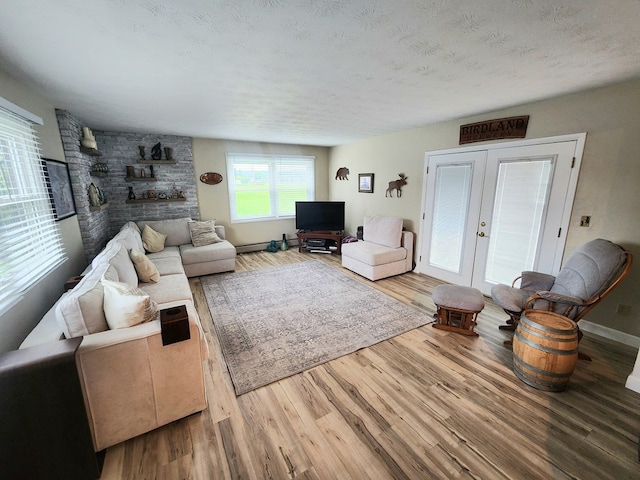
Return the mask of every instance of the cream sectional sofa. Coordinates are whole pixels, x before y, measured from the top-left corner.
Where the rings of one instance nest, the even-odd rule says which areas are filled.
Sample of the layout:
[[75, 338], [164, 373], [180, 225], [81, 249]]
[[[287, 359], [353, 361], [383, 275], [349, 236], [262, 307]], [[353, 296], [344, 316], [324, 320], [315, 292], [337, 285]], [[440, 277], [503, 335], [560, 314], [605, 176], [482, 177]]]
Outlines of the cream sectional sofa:
[[[208, 359], [208, 347], [195, 307], [187, 276], [233, 270], [235, 265], [235, 248], [225, 240], [212, 245], [192, 247], [187, 219], [146, 222], [155, 230], [167, 235], [164, 250], [146, 255], [157, 268], [160, 277], [157, 283], [139, 283], [137, 273], [129, 255], [131, 249], [143, 250], [140, 228], [134, 223], [128, 222], [91, 263], [80, 282], [61, 297], [23, 342], [20, 349], [66, 338], [83, 336], [76, 358], [89, 423], [96, 452], [207, 408], [203, 363]], [[157, 304], [159, 310], [185, 304], [188, 313], [190, 339], [163, 346], [159, 313], [154, 320], [125, 328], [110, 329], [105, 315], [103, 278], [139, 288]], [[224, 240], [224, 228], [216, 226], [216, 232]]]

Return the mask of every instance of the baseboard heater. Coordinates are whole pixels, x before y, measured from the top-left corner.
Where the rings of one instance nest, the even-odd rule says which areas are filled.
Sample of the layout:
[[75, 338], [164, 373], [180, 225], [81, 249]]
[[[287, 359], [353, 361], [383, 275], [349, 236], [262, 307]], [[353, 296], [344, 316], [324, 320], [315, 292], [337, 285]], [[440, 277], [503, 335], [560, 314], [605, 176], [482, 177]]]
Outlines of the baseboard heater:
[[[251, 244], [236, 246], [237, 253], [246, 253], [266, 250], [267, 246], [269, 245], [270, 241], [266, 241], [268, 242], [263, 242]], [[298, 243], [297, 237], [296, 239], [287, 239], [287, 242], [290, 248], [293, 247], [297, 247]], [[279, 240], [275, 239], [279, 249], [280, 245], [281, 239]]]

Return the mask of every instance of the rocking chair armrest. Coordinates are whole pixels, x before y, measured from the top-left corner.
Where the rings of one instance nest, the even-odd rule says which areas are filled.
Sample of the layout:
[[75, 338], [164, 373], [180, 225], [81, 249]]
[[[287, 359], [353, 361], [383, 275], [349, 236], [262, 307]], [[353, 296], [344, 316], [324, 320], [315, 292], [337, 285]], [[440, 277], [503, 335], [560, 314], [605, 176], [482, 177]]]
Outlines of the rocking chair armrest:
[[555, 281], [555, 276], [543, 273], [531, 271], [523, 271], [521, 277], [520, 289], [536, 291], [536, 292], [543, 291], [549, 291], [552, 287]]
[[547, 291], [539, 291], [527, 299], [524, 304], [525, 309], [530, 307], [536, 300], [541, 299], [546, 300], [552, 304], [560, 304], [567, 305], [572, 307], [577, 306], [583, 306], [588, 305], [588, 301], [586, 301], [578, 297], [569, 296], [560, 294], [555, 292]]

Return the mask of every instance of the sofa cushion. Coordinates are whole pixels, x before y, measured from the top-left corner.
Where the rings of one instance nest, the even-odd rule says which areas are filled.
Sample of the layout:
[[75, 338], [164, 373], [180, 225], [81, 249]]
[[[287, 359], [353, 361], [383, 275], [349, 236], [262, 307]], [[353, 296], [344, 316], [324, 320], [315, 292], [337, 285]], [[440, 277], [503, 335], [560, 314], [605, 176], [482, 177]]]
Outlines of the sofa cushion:
[[217, 234], [215, 230], [215, 220], [209, 220], [207, 221], [192, 221], [188, 222], [191, 241], [194, 247], [198, 247], [220, 242], [223, 240]]
[[152, 260], [158, 271], [160, 276], [176, 274], [185, 274], [182, 262], [179, 255], [175, 257], [167, 257], [155, 258]]
[[176, 246], [191, 243], [191, 240], [189, 232], [188, 223], [192, 219], [188, 217], [183, 218], [151, 221], [142, 221], [137, 223], [139, 227], [144, 231], [144, 226], [147, 225], [156, 231], [166, 235], [165, 246]]
[[407, 251], [405, 248], [390, 248], [379, 244], [366, 241], [342, 244], [342, 256], [349, 257], [369, 265], [381, 265], [406, 259]]
[[158, 269], [150, 259], [145, 255], [143, 251], [136, 249], [131, 249], [129, 253], [131, 259], [133, 263], [140, 282], [147, 283], [152, 282], [156, 284], [160, 276]]
[[182, 259], [182, 263], [186, 265], [206, 262], [218, 260], [223, 260], [236, 257], [236, 248], [229, 242], [225, 240], [220, 242], [199, 247], [195, 247], [191, 244], [188, 244], [180, 246], [180, 252]]
[[402, 218], [392, 217], [370, 216], [365, 216], [363, 226], [363, 240], [392, 248], [397, 248], [401, 246], [401, 241], [403, 222]]
[[147, 253], [147, 257], [153, 262], [157, 265], [158, 259], [171, 258], [180, 260], [180, 252], [179, 247], [175, 246], [171, 247], [165, 247], [165, 249], [160, 252]]
[[101, 282], [102, 277], [109, 280], [118, 281], [118, 275], [116, 269], [110, 264], [105, 262], [97, 266], [85, 275], [74, 289], [64, 294], [57, 304], [55, 309], [56, 321], [67, 339], [108, 330], [108, 326], [103, 309], [103, 288]]
[[163, 304], [179, 300], [192, 300], [193, 298], [188, 280], [184, 273], [178, 274], [163, 275], [157, 283], [141, 284], [139, 288], [149, 295], [155, 301], [159, 304], [162, 309]]
[[139, 250], [143, 249], [141, 234], [136, 229], [128, 228], [121, 229], [115, 237], [109, 241], [108, 245], [112, 243], [120, 243], [124, 245], [127, 251], [128, 251], [134, 248]]
[[143, 246], [146, 251], [153, 253], [162, 251], [165, 247], [165, 244], [167, 236], [155, 230], [147, 225], [145, 225], [141, 235]]
[[110, 329], [126, 328], [153, 320], [155, 319], [159, 310], [156, 302], [152, 301], [149, 295], [138, 288], [124, 283], [102, 279], [102, 283], [104, 292], [104, 311], [107, 323]]
[[117, 242], [109, 242], [105, 248], [98, 257], [96, 257], [92, 263], [95, 269], [98, 264], [107, 263], [113, 265], [117, 272], [119, 281], [127, 283], [132, 286], [137, 286], [138, 282], [138, 277], [135, 268], [125, 245]]

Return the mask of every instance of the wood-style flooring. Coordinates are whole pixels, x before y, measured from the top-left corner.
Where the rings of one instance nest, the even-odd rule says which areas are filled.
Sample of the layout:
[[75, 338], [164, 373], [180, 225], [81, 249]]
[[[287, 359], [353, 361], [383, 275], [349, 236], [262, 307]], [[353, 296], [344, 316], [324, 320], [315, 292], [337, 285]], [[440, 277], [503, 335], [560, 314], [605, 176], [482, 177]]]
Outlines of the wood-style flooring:
[[[101, 479], [354, 479], [639, 479], [638, 438], [640, 431], [640, 395], [623, 387], [638, 350], [586, 334], [579, 347], [594, 361], [579, 361], [566, 391], [557, 394], [534, 389], [517, 379], [512, 371], [512, 352], [502, 344], [511, 334], [497, 330], [506, 317], [488, 298], [480, 316], [476, 338], [435, 329], [428, 325], [267, 386], [236, 397], [220, 349], [199, 278], [193, 278], [190, 283], [211, 353], [206, 372], [209, 409], [108, 449]], [[408, 304], [433, 314], [435, 310], [430, 293], [441, 282], [414, 272], [370, 284]], [[286, 252], [241, 254], [236, 261], [238, 271], [318, 258], [340, 269], [340, 256], [302, 253], [292, 249]]]

